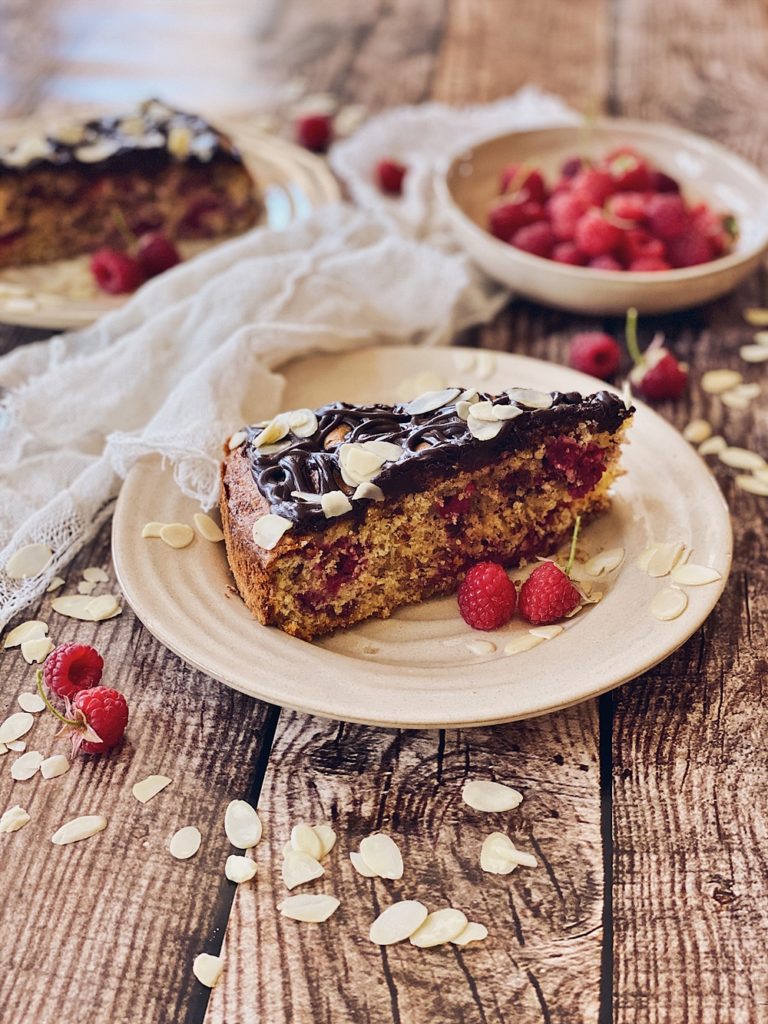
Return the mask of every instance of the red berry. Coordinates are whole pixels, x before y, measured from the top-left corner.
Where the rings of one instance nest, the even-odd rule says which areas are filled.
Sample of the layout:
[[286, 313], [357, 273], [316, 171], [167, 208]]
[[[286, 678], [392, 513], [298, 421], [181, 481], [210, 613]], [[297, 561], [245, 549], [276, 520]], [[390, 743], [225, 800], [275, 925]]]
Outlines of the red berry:
[[97, 686], [102, 676], [103, 660], [99, 653], [91, 646], [77, 643], [67, 643], [59, 646], [47, 657], [43, 669], [43, 678], [48, 690], [60, 697], [71, 700], [78, 692]]
[[514, 194], [521, 192], [527, 193], [527, 198], [537, 202], [543, 202], [547, 196], [547, 188], [543, 177], [540, 171], [534, 168], [529, 168], [525, 165], [511, 164], [503, 169], [500, 182], [500, 192]]
[[556, 244], [551, 254], [551, 258], [558, 262], [571, 265], [582, 266], [586, 263], [586, 256], [572, 242], [565, 241]]
[[615, 257], [609, 254], [605, 254], [594, 258], [589, 261], [588, 268], [613, 271], [623, 271], [625, 268]]
[[511, 244], [523, 251], [542, 257], [548, 257], [552, 250], [555, 240], [551, 227], [547, 222], [540, 221], [521, 228], [512, 236]]
[[469, 571], [459, 588], [457, 596], [459, 609], [463, 618], [472, 628], [487, 631], [496, 629], [510, 621], [515, 609], [517, 597], [514, 585], [500, 564], [488, 561], [476, 564]]
[[659, 170], [651, 170], [649, 186], [650, 190], [656, 192], [661, 193], [680, 192], [680, 186], [676, 180], [664, 172]]
[[532, 202], [520, 196], [518, 196], [492, 207], [489, 214], [489, 226], [492, 234], [503, 241], [510, 242], [514, 233], [522, 227], [542, 219], [544, 215], [544, 209], [540, 204]]
[[403, 190], [403, 182], [407, 172], [407, 167], [399, 161], [389, 158], [379, 160], [376, 166], [376, 178], [378, 186], [382, 192], [392, 195], [401, 195]]
[[583, 169], [584, 165], [582, 158], [578, 157], [568, 159], [564, 162], [560, 170], [561, 178], [570, 179], [574, 177]]
[[311, 151], [322, 153], [328, 149], [333, 139], [333, 124], [331, 116], [324, 114], [315, 114], [301, 117], [296, 121], [295, 130], [298, 143]]
[[673, 239], [683, 233], [689, 222], [689, 216], [684, 201], [678, 193], [660, 193], [649, 197], [646, 206], [646, 217], [650, 231], [658, 237], [667, 240]]
[[167, 270], [181, 262], [181, 258], [177, 249], [169, 239], [160, 233], [149, 233], [141, 236], [138, 242], [136, 257], [141, 265], [147, 277], [153, 277]]
[[573, 239], [577, 223], [586, 212], [589, 205], [581, 196], [568, 192], [562, 192], [553, 196], [548, 203], [548, 209], [554, 234], [558, 240], [569, 241]]
[[621, 151], [617, 151], [608, 161], [608, 169], [614, 182], [614, 190], [619, 191], [644, 191], [649, 189], [651, 180], [648, 166], [642, 158], [633, 150], [627, 147]]
[[703, 234], [698, 231], [690, 230], [669, 241], [667, 245], [667, 250], [669, 261], [673, 266], [678, 268], [692, 266], [710, 261], [714, 256], [714, 248], [710, 240]]
[[671, 398], [677, 398], [684, 392], [687, 382], [687, 372], [670, 353], [663, 349], [659, 349], [647, 366], [636, 367], [630, 376], [633, 382], [645, 397], [652, 400]]
[[569, 353], [569, 360], [571, 367], [601, 379], [606, 379], [615, 373], [619, 366], [621, 359], [621, 348], [614, 338], [604, 332], [583, 332], [575, 335], [571, 342]]
[[552, 624], [562, 619], [580, 603], [581, 596], [567, 575], [553, 562], [547, 561], [538, 566], [522, 585], [519, 597], [519, 608], [522, 618], [534, 625]]
[[572, 186], [574, 194], [578, 195], [590, 205], [602, 207], [607, 198], [616, 190], [614, 181], [609, 171], [596, 168], [585, 168], [573, 180]]
[[620, 228], [608, 220], [601, 210], [591, 209], [577, 222], [574, 238], [576, 245], [589, 256], [598, 256], [610, 253], [619, 243], [622, 235]]
[[606, 205], [607, 212], [613, 216], [626, 221], [637, 222], [643, 220], [646, 210], [647, 198], [642, 192], [622, 192], [614, 195], [609, 198]]
[[86, 753], [102, 753], [116, 746], [123, 737], [129, 716], [127, 703], [122, 693], [107, 687], [98, 686], [92, 689], [83, 690], [77, 694], [73, 702], [76, 712], [80, 712], [88, 726], [92, 728], [100, 738], [101, 742], [83, 741], [79, 747]]
[[661, 239], [655, 238], [643, 227], [629, 229], [623, 233], [619, 246], [619, 253], [628, 265], [635, 260], [644, 257], [650, 257], [665, 258], [666, 254], [665, 244]]
[[664, 271], [672, 269], [671, 265], [661, 257], [650, 255], [640, 256], [629, 264], [627, 269], [632, 272], [655, 272]]
[[92, 255], [90, 263], [90, 270], [98, 285], [102, 290], [111, 294], [120, 294], [134, 291], [145, 281], [145, 273], [140, 263], [132, 257], [120, 251], [111, 249], [100, 249]]

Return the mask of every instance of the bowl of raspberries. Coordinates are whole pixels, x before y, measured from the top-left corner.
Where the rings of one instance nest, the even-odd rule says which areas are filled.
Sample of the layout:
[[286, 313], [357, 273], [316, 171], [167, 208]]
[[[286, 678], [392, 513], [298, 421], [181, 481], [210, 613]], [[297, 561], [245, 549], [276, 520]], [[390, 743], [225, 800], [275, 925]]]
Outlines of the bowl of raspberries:
[[489, 139], [454, 157], [438, 177], [437, 191], [459, 242], [484, 271], [521, 295], [544, 304], [587, 314], [621, 314], [631, 306], [643, 313], [667, 312], [707, 302], [734, 288], [756, 267], [768, 245], [768, 180], [756, 168], [717, 144], [672, 126], [622, 119], [603, 119], [581, 125], [515, 132]]

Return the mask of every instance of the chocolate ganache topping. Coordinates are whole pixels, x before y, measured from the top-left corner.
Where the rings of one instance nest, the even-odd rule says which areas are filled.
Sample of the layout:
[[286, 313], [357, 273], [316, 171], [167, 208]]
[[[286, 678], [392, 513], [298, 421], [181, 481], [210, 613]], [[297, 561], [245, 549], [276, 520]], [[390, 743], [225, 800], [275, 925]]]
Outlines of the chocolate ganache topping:
[[[441, 475], [455, 468], [470, 469], [491, 463], [500, 453], [526, 447], [538, 431], [567, 430], [585, 421], [599, 430], [613, 431], [633, 413], [620, 397], [604, 390], [585, 397], [576, 392], [541, 393], [518, 388], [498, 396], [455, 388], [445, 390], [451, 401], [427, 412], [414, 412], [421, 400], [397, 405], [355, 405], [337, 401], [315, 410], [316, 428], [306, 437], [290, 432], [276, 444], [255, 445], [266, 424], [245, 428], [246, 440], [235, 454], [248, 459], [255, 485], [270, 504], [270, 512], [290, 520], [303, 529], [322, 529], [334, 520], [327, 518], [321, 506], [322, 496], [342, 490], [352, 501], [351, 515], [363, 516], [372, 498], [367, 495], [353, 496], [360, 479], [345, 471], [343, 453], [345, 446], [365, 446], [370, 442], [386, 442], [384, 447], [373, 446], [374, 451], [398, 456], [380, 459], [380, 468], [367, 479], [388, 498], [424, 488], [434, 475]], [[480, 413], [478, 402], [493, 419], [475, 420], [469, 413], [473, 406]], [[499, 413], [487, 408], [489, 402]]]

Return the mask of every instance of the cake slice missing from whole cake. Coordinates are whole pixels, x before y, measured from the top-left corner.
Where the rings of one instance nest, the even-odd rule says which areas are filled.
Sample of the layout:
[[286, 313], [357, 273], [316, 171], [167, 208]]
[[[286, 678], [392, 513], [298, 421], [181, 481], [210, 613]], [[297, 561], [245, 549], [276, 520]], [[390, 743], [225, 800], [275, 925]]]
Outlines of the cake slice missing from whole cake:
[[609, 507], [608, 489], [619, 473], [620, 446], [632, 412], [619, 397], [604, 390], [592, 395], [515, 389], [493, 396], [455, 387], [423, 395], [409, 403], [393, 406], [338, 403], [280, 414], [270, 422], [249, 427], [230, 438], [222, 467], [221, 511], [229, 562], [245, 604], [261, 622], [307, 640], [373, 616], [388, 617], [396, 607], [454, 591], [471, 564], [490, 559], [511, 567], [554, 552], [570, 534], [577, 515], [587, 520]]

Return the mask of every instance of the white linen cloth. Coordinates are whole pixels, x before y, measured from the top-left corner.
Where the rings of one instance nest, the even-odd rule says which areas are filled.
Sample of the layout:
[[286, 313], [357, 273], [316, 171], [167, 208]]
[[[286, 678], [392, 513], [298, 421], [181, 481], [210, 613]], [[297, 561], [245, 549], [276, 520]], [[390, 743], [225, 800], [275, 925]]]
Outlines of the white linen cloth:
[[[120, 309], [88, 328], [18, 348], [0, 359], [0, 386], [5, 389], [0, 410], [0, 627], [37, 596], [110, 515], [120, 482], [138, 458], [155, 452], [171, 463], [180, 488], [207, 509], [217, 500], [219, 456], [223, 439], [246, 422], [269, 417], [281, 409], [282, 380], [278, 367], [294, 357], [318, 351], [336, 352], [376, 343], [445, 344], [460, 328], [490, 319], [507, 297], [500, 288], [483, 279], [451, 242], [431, 199], [434, 168], [448, 153], [482, 137], [515, 128], [572, 121], [574, 115], [557, 99], [528, 88], [510, 98], [487, 106], [459, 110], [436, 104], [394, 110], [373, 119], [333, 151], [331, 161], [357, 206], [334, 204], [281, 231], [259, 228], [181, 265], [145, 285]], [[35, 542], [49, 545], [55, 554], [46, 572], [28, 581], [11, 580], [2, 569], [22, 545]], [[409, 169], [403, 199], [383, 198], [372, 182], [373, 164], [383, 155], [403, 158]]]

